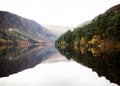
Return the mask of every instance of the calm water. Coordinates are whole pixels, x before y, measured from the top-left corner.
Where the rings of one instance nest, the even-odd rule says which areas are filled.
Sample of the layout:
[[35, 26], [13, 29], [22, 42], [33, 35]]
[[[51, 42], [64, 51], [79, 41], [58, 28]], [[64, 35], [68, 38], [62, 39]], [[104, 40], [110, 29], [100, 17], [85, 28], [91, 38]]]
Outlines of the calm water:
[[86, 49], [79, 48], [74, 49], [70, 48], [63, 48], [65, 49], [58, 48], [58, 50], [53, 46], [33, 46], [26, 48], [18, 48], [2, 46], [0, 48], [0, 86], [116, 86], [120, 84], [120, 54], [119, 50], [113, 51], [111, 51], [101, 52], [95, 49], [86, 50]]

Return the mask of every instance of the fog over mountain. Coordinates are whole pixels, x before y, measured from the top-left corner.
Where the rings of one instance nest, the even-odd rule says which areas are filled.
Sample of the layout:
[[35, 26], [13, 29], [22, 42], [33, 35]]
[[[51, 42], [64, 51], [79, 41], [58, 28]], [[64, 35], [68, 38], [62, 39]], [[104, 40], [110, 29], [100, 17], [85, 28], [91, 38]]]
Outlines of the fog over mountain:
[[67, 31], [67, 30], [72, 29], [73, 29], [73, 27], [65, 26], [52, 25], [47, 25], [43, 24], [42, 26], [46, 28], [51, 32], [57, 36], [58, 37]]

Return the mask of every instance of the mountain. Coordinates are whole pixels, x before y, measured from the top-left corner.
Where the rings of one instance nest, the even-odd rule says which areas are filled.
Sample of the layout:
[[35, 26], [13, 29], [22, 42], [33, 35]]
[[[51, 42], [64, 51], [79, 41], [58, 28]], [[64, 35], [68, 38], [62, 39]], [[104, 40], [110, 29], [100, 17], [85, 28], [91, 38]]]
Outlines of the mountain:
[[120, 4], [117, 5], [113, 7], [112, 7], [105, 12], [106, 13], [101, 14], [96, 17], [90, 22], [86, 24], [86, 22], [84, 25], [76, 27], [73, 31], [69, 30], [58, 38], [56, 41], [56, 44], [61, 44], [70, 46], [68, 45], [78, 46], [76, 45], [80, 46], [84, 46], [88, 45], [89, 46], [93, 46], [100, 47], [102, 49], [109, 49], [109, 47], [111, 47], [120, 48]]
[[67, 59], [72, 60], [70, 59], [74, 60], [79, 63], [90, 68], [97, 73], [99, 77], [103, 76], [110, 80], [110, 82], [118, 84], [120, 86], [120, 47], [120, 4], [119, 4], [107, 10], [105, 13], [101, 14], [93, 19], [90, 23], [85, 24], [79, 27], [79, 26], [74, 29], [73, 31], [69, 30], [58, 38], [56, 41], [56, 47], [62, 55], [64, 55]]
[[46, 28], [47, 28], [47, 29], [58, 37], [64, 33], [68, 30], [73, 28], [74, 27], [63, 26], [51, 25], [41, 25]]
[[120, 12], [120, 4], [119, 4], [115, 6], [114, 6], [109, 9], [109, 11], [112, 10], [119, 10]]
[[11, 13], [3, 11], [0, 11], [0, 44], [17, 44], [23, 42], [25, 42], [25, 44], [42, 43], [41, 42], [51, 43], [55, 41], [57, 37], [52, 33], [36, 22], [35, 21], [24, 18]]

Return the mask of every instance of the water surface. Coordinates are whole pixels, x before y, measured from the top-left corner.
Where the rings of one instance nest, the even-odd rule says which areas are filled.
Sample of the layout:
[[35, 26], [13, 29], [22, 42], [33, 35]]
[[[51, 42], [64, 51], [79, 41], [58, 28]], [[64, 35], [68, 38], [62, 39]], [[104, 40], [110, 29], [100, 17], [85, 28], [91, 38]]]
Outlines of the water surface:
[[119, 64], [120, 59], [119, 55], [119, 51], [110, 53], [106, 52], [107, 53], [98, 54], [97, 52], [93, 54], [92, 52], [86, 51], [74, 50], [70, 48], [62, 49], [58, 49], [58, 50], [53, 46], [30, 46], [32, 47], [24, 48], [13, 48], [7, 47], [1, 48], [0, 53], [0, 86], [48, 86], [117, 86], [119, 83], [120, 78], [119, 77], [119, 73], [120, 69]]

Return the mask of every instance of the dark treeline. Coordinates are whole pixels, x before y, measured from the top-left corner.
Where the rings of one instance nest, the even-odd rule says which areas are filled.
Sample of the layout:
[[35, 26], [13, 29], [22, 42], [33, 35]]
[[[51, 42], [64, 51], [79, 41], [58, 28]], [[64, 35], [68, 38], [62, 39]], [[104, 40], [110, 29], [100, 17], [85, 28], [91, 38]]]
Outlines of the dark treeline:
[[91, 22], [80, 27], [75, 28], [73, 31], [69, 30], [67, 32], [60, 36], [58, 40], [56, 40], [56, 44], [59, 45], [59, 44], [66, 45], [66, 46], [69, 45], [90, 45], [101, 44], [102, 46], [101, 42], [105, 43], [103, 42], [108, 41], [106, 42], [111, 41], [110, 44], [113, 40], [116, 44], [119, 44], [120, 38], [120, 5], [118, 5], [116, 6], [111, 8], [105, 12], [105, 13], [98, 16], [91, 21]]
[[116, 83], [120, 85], [120, 68], [119, 70], [120, 66], [120, 50], [115, 51], [111, 51], [101, 52], [97, 51], [98, 54], [96, 54], [92, 52], [86, 48], [81, 48], [83, 47], [77, 48], [67, 47], [63, 49], [58, 47], [57, 49], [58, 49], [60, 53], [66, 57], [66, 58], [70, 60], [71, 59], [72, 59], [77, 62], [85, 66], [90, 68], [94, 71], [101, 77], [101, 76], [105, 76], [106, 78], [112, 82]]
[[90, 22], [82, 26], [80, 26], [74, 29], [73, 31], [69, 30], [58, 38], [56, 41], [56, 47], [62, 55], [63, 55], [68, 59], [72, 59], [77, 62], [90, 68], [92, 68], [93, 71], [96, 71], [99, 76], [104, 76], [112, 82], [117, 83], [119, 86], [120, 84], [120, 45], [120, 4], [118, 5], [113, 7], [108, 10], [103, 14], [100, 15], [95, 18]]

